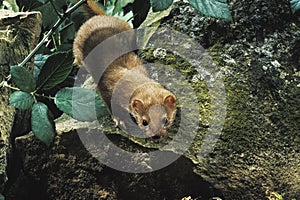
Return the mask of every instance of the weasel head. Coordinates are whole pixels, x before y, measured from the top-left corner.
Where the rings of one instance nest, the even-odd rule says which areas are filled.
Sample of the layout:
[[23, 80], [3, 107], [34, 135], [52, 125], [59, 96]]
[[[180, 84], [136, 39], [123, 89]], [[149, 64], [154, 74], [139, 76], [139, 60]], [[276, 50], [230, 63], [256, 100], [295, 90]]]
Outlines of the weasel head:
[[159, 138], [167, 134], [167, 130], [172, 124], [174, 120], [176, 113], [176, 100], [173, 94], [169, 92], [169, 94], [163, 97], [159, 95], [155, 96], [156, 100], [138, 99], [132, 99], [130, 105], [130, 110], [131, 114], [134, 118], [135, 121], [140, 128], [148, 137]]

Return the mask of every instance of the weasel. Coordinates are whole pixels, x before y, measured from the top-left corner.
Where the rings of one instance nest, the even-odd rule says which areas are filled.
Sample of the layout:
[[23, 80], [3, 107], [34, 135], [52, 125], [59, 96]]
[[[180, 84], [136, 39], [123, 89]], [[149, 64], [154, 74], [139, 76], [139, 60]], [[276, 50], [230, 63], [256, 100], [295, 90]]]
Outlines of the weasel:
[[[134, 52], [130, 52], [121, 56], [110, 63], [103, 73], [97, 85], [97, 91], [107, 106], [112, 116], [119, 126], [126, 128], [128, 120], [134, 121], [146, 136], [155, 138], [167, 135], [167, 130], [173, 123], [176, 113], [176, 98], [174, 94], [166, 89], [157, 82], [149, 77], [148, 73], [141, 60]], [[87, 1], [88, 10], [95, 15], [84, 23], [79, 29], [74, 40], [73, 51], [75, 59], [75, 64], [84, 66], [91, 74], [94, 80], [97, 76], [96, 68], [102, 68], [105, 66], [92, 66], [84, 64], [84, 60], [93, 49], [99, 44], [110, 37], [122, 32], [132, 30], [128, 23], [115, 17], [105, 15], [105, 12], [92, 0]], [[119, 112], [124, 114], [117, 116]]]

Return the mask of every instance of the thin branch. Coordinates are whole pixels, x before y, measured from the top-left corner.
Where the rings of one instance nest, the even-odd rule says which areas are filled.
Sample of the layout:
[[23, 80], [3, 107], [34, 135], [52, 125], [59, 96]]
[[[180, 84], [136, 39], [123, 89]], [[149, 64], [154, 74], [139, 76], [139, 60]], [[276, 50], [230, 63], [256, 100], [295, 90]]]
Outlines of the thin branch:
[[34, 96], [39, 97], [40, 97], [46, 98], [50, 100], [54, 100], [57, 98], [50, 96], [46, 96], [42, 94], [40, 94], [34, 93]]
[[39, 43], [32, 51], [19, 65], [20, 66], [22, 66], [26, 64], [36, 53], [44, 44], [51, 36], [57, 29], [62, 22], [72, 13], [79, 7], [84, 3], [87, 1], [85, 0], [80, 0], [80, 1], [66, 11], [63, 15], [55, 24], [52, 28], [43, 38]]
[[9, 88], [13, 90], [19, 91], [20, 89], [12, 86], [10, 85], [5, 81], [3, 81], [3, 87], [5, 87]]
[[0, 90], [3, 86], [4, 88], [5, 83], [9, 81], [11, 78], [11, 74], [10, 74], [6, 77], [8, 78], [4, 78], [7, 80], [3, 80], [0, 84]]

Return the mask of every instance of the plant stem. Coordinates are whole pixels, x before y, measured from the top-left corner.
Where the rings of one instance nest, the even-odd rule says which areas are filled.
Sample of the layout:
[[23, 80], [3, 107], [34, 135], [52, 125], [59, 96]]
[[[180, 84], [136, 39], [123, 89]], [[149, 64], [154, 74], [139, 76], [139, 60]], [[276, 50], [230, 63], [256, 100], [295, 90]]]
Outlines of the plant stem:
[[7, 83], [7, 81], [4, 81], [0, 83], [3, 85], [1, 86], [9, 88], [13, 90], [19, 91], [20, 89], [12, 86]]
[[[4, 79], [0, 84], [0, 88], [4, 87], [6, 85], [4, 84], [8, 84], [7, 83], [11, 78], [11, 74], [10, 74], [5, 78]], [[6, 79], [6, 80], [5, 81], [5, 79]]]
[[39, 43], [31, 52], [19, 65], [20, 66], [22, 66], [26, 64], [36, 53], [44, 44], [57, 29], [62, 22], [72, 13], [79, 7], [84, 3], [87, 1], [85, 0], [81, 0], [78, 2], [73, 6], [66, 11], [63, 15], [55, 24], [52, 28], [43, 38]]
[[55, 97], [50, 96], [46, 96], [41, 94], [34, 93], [34, 96], [41, 97], [53, 100], [55, 100]]

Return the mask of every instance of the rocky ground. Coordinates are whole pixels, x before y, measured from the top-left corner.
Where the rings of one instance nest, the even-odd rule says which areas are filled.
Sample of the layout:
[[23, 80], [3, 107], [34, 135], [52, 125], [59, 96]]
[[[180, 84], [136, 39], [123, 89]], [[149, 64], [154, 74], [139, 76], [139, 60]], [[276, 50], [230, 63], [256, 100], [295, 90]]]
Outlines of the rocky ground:
[[[209, 51], [216, 68], [222, 72], [226, 95], [226, 115], [222, 132], [212, 152], [202, 158], [199, 154], [204, 137], [208, 132], [214, 119], [211, 115], [213, 109], [207, 79], [198, 75], [199, 71], [185, 61], [180, 60], [179, 64], [172, 56], [161, 57], [156, 54], [143, 54], [146, 61], [154, 60], [167, 64], [184, 73], [196, 92], [200, 109], [199, 124], [195, 138], [189, 149], [177, 160], [169, 166], [154, 172], [143, 174], [127, 173], [112, 169], [100, 163], [87, 151], [78, 134], [83, 126], [69, 119], [67, 123], [58, 121], [57, 125], [58, 129], [65, 123], [64, 132], [58, 135], [53, 146], [48, 148], [39, 142], [31, 135], [19, 138], [16, 142], [16, 149], [9, 165], [12, 176], [8, 183], [6, 193], [7, 199], [147, 199], [179, 199], [189, 196], [195, 199], [206, 199], [217, 197], [225, 199], [297, 199], [300, 195], [300, 137], [299, 133], [300, 77], [299, 67], [300, 63], [300, 38], [299, 17], [291, 14], [288, 1], [237, 1], [231, 0], [230, 4], [234, 21], [230, 22], [201, 16], [196, 10], [184, 3], [179, 3], [171, 12], [169, 16], [162, 20], [161, 26], [181, 32], [192, 38]], [[127, 137], [114, 127], [109, 117], [101, 121], [101, 126], [113, 143], [126, 150], [137, 152], [150, 152], [172, 140], [177, 135], [171, 132], [169, 136], [159, 144]], [[179, 150], [168, 148], [169, 157], [177, 154]], [[184, 105], [185, 99], [181, 99]]]

